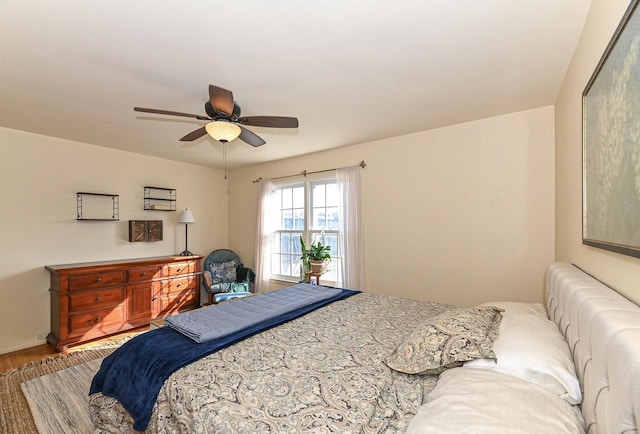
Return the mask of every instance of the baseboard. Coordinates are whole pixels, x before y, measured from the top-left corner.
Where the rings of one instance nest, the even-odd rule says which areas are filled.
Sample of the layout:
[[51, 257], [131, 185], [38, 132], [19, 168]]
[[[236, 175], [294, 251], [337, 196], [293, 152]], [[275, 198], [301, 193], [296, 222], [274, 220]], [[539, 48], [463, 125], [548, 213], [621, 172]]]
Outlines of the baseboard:
[[10, 347], [0, 348], [0, 355], [6, 354], [9, 353], [16, 351], [22, 350], [33, 347], [46, 344], [46, 340], [33, 340], [20, 345], [15, 347]]

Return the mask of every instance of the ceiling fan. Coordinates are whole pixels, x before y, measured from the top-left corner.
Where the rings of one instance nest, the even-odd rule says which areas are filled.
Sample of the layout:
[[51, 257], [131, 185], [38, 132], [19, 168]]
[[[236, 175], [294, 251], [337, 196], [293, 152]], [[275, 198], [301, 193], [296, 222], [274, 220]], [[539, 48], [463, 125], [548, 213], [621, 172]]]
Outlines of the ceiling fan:
[[164, 110], [138, 107], [134, 107], [134, 111], [174, 116], [189, 117], [205, 121], [209, 121], [206, 125], [191, 132], [182, 137], [179, 141], [193, 141], [203, 136], [207, 133], [215, 139], [223, 143], [239, 138], [250, 145], [256, 147], [267, 143], [260, 137], [243, 126], [251, 126], [281, 128], [298, 128], [298, 118], [281, 116], [240, 116], [241, 108], [233, 99], [233, 93], [229, 90], [209, 84], [209, 100], [205, 103], [204, 108], [208, 116]]

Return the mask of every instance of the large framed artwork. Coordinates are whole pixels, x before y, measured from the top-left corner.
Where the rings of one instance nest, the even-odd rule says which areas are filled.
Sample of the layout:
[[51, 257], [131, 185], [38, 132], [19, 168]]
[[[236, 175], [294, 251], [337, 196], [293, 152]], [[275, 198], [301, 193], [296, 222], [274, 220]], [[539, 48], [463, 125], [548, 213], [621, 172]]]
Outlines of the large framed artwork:
[[583, 111], [583, 244], [597, 247], [640, 258], [640, 13], [639, 0], [633, 0], [627, 10], [587, 85], [582, 95]]

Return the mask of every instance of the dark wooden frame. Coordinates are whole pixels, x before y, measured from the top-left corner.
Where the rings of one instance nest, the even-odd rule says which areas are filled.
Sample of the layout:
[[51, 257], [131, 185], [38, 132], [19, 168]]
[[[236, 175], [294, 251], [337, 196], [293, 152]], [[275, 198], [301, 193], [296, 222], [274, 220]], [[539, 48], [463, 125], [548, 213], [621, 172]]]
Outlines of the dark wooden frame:
[[144, 242], [163, 241], [163, 220], [129, 220], [129, 242]]
[[[611, 240], [597, 239], [588, 235], [588, 220], [589, 218], [587, 202], [588, 198], [587, 194], [589, 182], [597, 183], [599, 180], [587, 179], [588, 149], [587, 123], [594, 120], [589, 118], [587, 111], [585, 102], [594, 83], [597, 79], [600, 72], [607, 63], [610, 55], [615, 48], [618, 41], [627, 28], [630, 21], [637, 18], [634, 14], [638, 14], [637, 9], [639, 9], [640, 0], [632, 0], [597, 65], [582, 94], [583, 136], [583, 179], [582, 224], [582, 240], [583, 244], [635, 257], [640, 257], [640, 245], [632, 245], [631, 240], [628, 242], [614, 242]], [[640, 122], [640, 119], [632, 119], [631, 122]], [[640, 214], [637, 217], [640, 228]]]

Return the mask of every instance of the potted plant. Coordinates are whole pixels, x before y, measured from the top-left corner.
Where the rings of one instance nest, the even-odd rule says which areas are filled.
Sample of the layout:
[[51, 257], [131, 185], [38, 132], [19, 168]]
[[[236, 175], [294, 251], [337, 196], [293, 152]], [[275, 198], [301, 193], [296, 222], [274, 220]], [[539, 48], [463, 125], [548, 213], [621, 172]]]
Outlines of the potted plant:
[[308, 248], [305, 244], [302, 236], [300, 236], [301, 250], [302, 248], [301, 267], [305, 273], [309, 271], [316, 273], [321, 273], [327, 261], [331, 260], [330, 250], [330, 246], [324, 244], [324, 236], [314, 244], [313, 242]]

